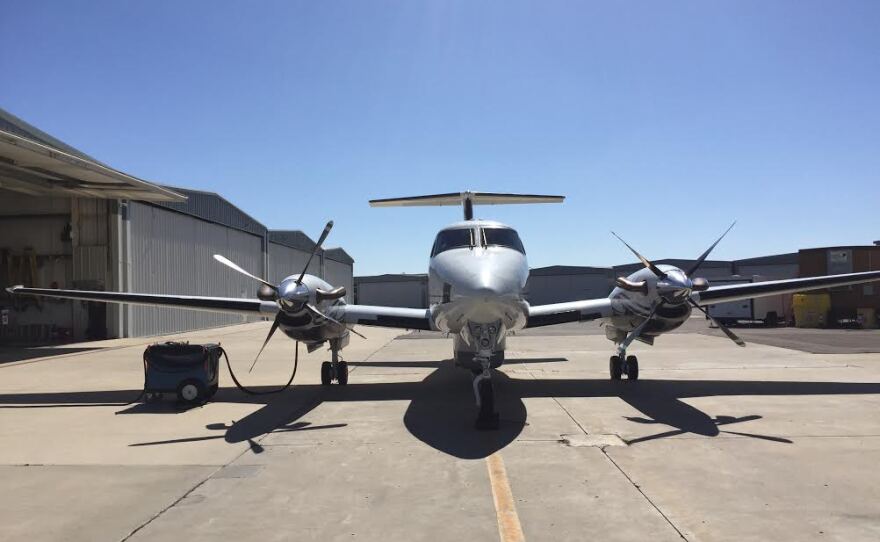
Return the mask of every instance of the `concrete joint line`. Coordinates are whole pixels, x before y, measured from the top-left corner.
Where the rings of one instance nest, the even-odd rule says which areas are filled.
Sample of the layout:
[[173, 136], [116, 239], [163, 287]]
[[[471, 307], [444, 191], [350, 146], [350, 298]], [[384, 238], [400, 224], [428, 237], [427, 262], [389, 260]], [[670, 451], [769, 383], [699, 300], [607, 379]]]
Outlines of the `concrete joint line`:
[[674, 529], [681, 539], [687, 541], [688, 540], [681, 531], [670, 519], [647, 495], [638, 484], [635, 483], [632, 479], [608, 454], [606, 447], [599, 448], [602, 453], [627, 480], [660, 515], [667, 523], [670, 527]]

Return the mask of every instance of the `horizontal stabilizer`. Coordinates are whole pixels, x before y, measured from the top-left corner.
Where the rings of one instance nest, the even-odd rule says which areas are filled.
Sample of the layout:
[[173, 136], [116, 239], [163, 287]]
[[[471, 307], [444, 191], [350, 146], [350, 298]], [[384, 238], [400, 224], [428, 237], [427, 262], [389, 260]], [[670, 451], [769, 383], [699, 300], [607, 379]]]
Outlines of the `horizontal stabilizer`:
[[462, 205], [464, 209], [465, 219], [469, 220], [473, 218], [472, 205], [479, 205], [523, 204], [538, 203], [560, 203], [564, 202], [564, 196], [548, 195], [477, 192], [466, 191], [465, 192], [381, 199], [374, 199], [369, 202], [372, 207], [421, 206], [449, 206]]

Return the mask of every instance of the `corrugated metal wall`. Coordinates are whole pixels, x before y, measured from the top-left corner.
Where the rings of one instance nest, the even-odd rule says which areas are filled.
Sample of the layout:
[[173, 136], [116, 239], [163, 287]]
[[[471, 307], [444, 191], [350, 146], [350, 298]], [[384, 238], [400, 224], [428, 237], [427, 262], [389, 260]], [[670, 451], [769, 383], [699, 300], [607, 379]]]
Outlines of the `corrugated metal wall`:
[[[301, 273], [309, 257], [309, 252], [271, 242], [268, 242], [269, 253], [268, 257], [269, 265], [268, 281], [273, 284], [277, 284], [286, 277]], [[309, 265], [308, 273], [317, 276], [322, 277], [321, 266], [321, 254], [317, 254]]]
[[349, 303], [353, 303], [354, 296], [353, 273], [352, 265], [325, 258], [324, 263], [324, 279], [334, 287], [345, 286], [347, 294], [344, 299]]
[[[264, 274], [262, 248], [263, 238], [249, 233], [205, 221], [194, 217], [147, 204], [132, 202], [129, 208], [131, 240], [131, 291], [164, 294], [204, 295], [254, 298], [258, 286], [254, 281], [229, 269], [215, 261], [211, 255], [220, 253], [258, 276]], [[146, 336], [232, 324], [245, 321], [244, 317], [210, 312], [136, 306], [131, 308], [131, 322], [128, 333], [132, 336]]]
[[526, 288], [528, 302], [533, 305], [538, 305], [604, 297], [610, 293], [613, 287], [612, 279], [606, 274], [585, 273], [581, 274], [533, 275], [529, 277]]
[[427, 277], [422, 280], [414, 281], [358, 282], [357, 303], [364, 305], [376, 305], [396, 307], [421, 308], [428, 308]]

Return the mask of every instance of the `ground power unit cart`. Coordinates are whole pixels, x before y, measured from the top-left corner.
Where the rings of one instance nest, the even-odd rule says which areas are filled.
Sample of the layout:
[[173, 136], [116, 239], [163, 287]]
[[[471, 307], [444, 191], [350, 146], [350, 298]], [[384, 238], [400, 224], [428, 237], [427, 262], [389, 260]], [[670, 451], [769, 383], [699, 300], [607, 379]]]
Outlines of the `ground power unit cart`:
[[217, 344], [194, 344], [175, 342], [167, 342], [148, 346], [144, 353], [144, 363], [145, 379], [144, 392], [148, 401], [159, 399], [166, 393], [174, 393], [181, 402], [191, 404], [203, 403], [213, 397], [219, 387], [219, 360], [224, 350]]

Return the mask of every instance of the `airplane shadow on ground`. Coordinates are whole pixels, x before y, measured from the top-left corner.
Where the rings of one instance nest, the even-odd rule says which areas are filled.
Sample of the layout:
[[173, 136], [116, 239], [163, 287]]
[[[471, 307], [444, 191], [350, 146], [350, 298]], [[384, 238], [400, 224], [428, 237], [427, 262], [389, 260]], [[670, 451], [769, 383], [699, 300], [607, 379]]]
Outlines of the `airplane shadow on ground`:
[[[303, 419], [316, 407], [326, 402], [410, 401], [403, 420], [405, 427], [417, 439], [446, 454], [465, 459], [483, 458], [503, 448], [517, 438], [527, 423], [527, 413], [523, 398], [596, 397], [618, 397], [643, 415], [625, 418], [631, 423], [655, 424], [667, 430], [628, 441], [630, 445], [687, 433], [708, 437], [726, 433], [783, 443], [792, 442], [781, 437], [731, 431], [725, 428], [732, 424], [760, 419], [759, 415], [736, 417], [720, 415], [714, 417], [682, 401], [688, 398], [720, 396], [772, 396], [880, 394], [880, 383], [714, 380], [658, 380], [620, 381], [581, 379], [554, 379], [512, 378], [503, 372], [495, 375], [496, 404], [501, 416], [500, 429], [481, 433], [473, 428], [475, 409], [469, 372], [453, 367], [451, 360], [440, 362], [351, 362], [356, 367], [436, 367], [420, 382], [350, 383], [346, 386], [296, 385], [286, 392], [268, 396], [249, 396], [235, 388], [222, 388], [213, 400], [219, 402], [263, 404], [262, 408], [234, 422], [208, 424], [207, 429], [217, 431], [216, 435], [130, 444], [134, 446], [151, 446], [216, 439], [232, 443], [248, 442], [256, 454], [263, 450], [256, 440], [269, 433], [340, 429], [346, 426], [345, 420], [323, 425], [314, 425]], [[118, 414], [153, 413], [180, 413], [179, 409], [166, 403], [151, 404], [129, 403], [140, 390], [50, 393], [0, 394], [0, 408], [55, 408], [67, 406], [125, 406]], [[513, 366], [521, 360], [510, 360]]]

